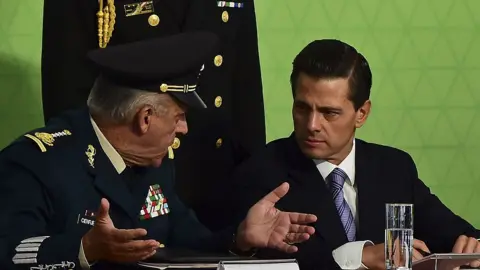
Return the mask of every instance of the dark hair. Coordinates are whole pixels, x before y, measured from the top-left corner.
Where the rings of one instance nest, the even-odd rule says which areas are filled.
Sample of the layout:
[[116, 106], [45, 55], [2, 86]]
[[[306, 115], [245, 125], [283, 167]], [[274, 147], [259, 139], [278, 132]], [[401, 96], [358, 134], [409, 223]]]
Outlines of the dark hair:
[[364, 56], [351, 46], [341, 41], [332, 39], [325, 39], [321, 40], [316, 40], [308, 44], [295, 58], [293, 62], [293, 69], [290, 77], [290, 81], [293, 95], [295, 96], [295, 89], [300, 72], [314, 78], [321, 79], [348, 78], [350, 91], [349, 98], [357, 111], [370, 97], [370, 91], [372, 84], [372, 74], [368, 63]]

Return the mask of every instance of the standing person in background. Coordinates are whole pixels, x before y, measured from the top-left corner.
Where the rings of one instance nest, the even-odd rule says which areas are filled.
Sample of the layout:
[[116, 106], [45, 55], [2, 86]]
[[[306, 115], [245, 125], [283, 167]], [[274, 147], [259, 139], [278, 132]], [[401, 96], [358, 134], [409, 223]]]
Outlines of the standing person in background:
[[234, 167], [258, 149], [262, 148], [266, 144], [265, 131], [264, 106], [258, 48], [258, 44], [255, 9], [253, 0], [245, 0], [236, 2], [204, 0], [203, 10], [205, 12], [204, 25], [205, 30], [213, 32], [219, 36], [221, 44], [214, 58], [205, 65], [205, 69], [199, 83], [199, 94], [211, 109], [194, 114], [187, 114], [187, 118], [190, 124], [190, 132], [182, 138], [178, 138], [181, 146], [176, 149], [177, 181], [182, 183], [179, 192], [196, 212], [200, 220], [212, 229], [219, 229], [224, 226], [218, 218], [218, 213], [223, 211], [223, 199], [226, 189], [230, 183], [229, 179]]
[[[251, 153], [265, 144], [265, 131], [263, 99], [258, 50], [255, 10], [253, 0], [234, 2], [207, 0], [155, 0], [151, 1], [119, 0], [78, 0], [74, 1], [54, 0], [44, 0], [44, 9], [42, 61], [42, 90], [43, 108], [45, 121], [65, 110], [81, 107], [86, 103], [89, 91], [98, 73], [94, 67], [89, 65], [85, 55], [91, 49], [159, 37], [199, 29], [212, 31], [220, 37], [221, 45], [215, 57], [205, 65], [198, 92], [206, 101], [209, 109], [197, 115], [187, 115], [190, 126], [190, 131], [187, 136], [176, 138], [172, 146], [175, 150], [176, 177], [180, 196], [198, 213], [199, 219], [212, 229], [222, 227], [218, 220], [212, 218], [216, 211], [217, 200], [221, 195], [230, 173], [235, 166]], [[193, 181], [193, 175], [198, 182]]]

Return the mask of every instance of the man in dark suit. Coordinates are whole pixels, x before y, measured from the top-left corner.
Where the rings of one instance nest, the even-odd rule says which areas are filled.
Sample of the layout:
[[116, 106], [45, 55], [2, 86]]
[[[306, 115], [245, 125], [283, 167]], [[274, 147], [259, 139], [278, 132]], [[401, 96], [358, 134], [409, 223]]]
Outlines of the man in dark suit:
[[[276, 140], [268, 144], [265, 149], [240, 166], [235, 174], [230, 212], [244, 213], [257, 200], [266, 194], [272, 188], [286, 180], [291, 185], [290, 192], [277, 204], [285, 211], [297, 211], [315, 213], [319, 218], [315, 225], [316, 233], [309, 241], [298, 245], [301, 251], [294, 255], [299, 261], [302, 270], [311, 269], [358, 269], [365, 267], [372, 269], [385, 269], [384, 247], [385, 203], [414, 203], [414, 243], [414, 259], [423, 257], [419, 251], [472, 253], [480, 251], [478, 240], [480, 232], [467, 222], [450, 211], [429, 189], [419, 178], [414, 162], [408, 153], [394, 148], [366, 142], [355, 138], [355, 130], [363, 126], [370, 112], [371, 103], [369, 99], [372, 82], [370, 67], [364, 56], [347, 44], [337, 40], [318, 40], [310, 43], [295, 58], [290, 80], [294, 99], [292, 111], [294, 130], [290, 137]], [[264, 249], [258, 256], [271, 257], [279, 256], [274, 252]], [[472, 266], [479, 266], [479, 262], [472, 262]]]
[[[175, 163], [179, 170], [177, 176], [177, 190], [182, 198], [197, 211], [199, 218], [211, 228], [216, 229], [224, 225], [212, 218], [218, 209], [217, 197], [222, 194], [223, 185], [235, 166], [256, 150], [264, 146], [266, 141], [262, 85], [259, 58], [254, 0], [229, 1], [201, 0], [44, 0], [42, 62], [42, 100], [45, 122], [63, 111], [83, 107], [99, 71], [84, 57], [89, 50], [170, 35], [199, 29], [214, 32], [219, 36], [221, 43], [206, 63], [197, 91], [209, 105], [207, 109], [196, 114], [186, 115], [192, 129], [188, 135], [176, 137], [172, 146], [175, 151]], [[137, 52], [147, 54], [151, 52]]]
[[28, 132], [0, 152], [0, 209], [4, 216], [0, 223], [0, 269], [121, 269], [131, 263], [150, 257], [161, 247], [172, 248], [184, 248], [246, 255], [253, 254], [255, 248], [269, 247], [288, 252], [296, 252], [297, 248], [285, 244], [284, 239], [291, 241], [306, 241], [315, 230], [307, 224], [317, 220], [313, 215], [278, 211], [274, 205], [288, 190], [288, 184], [281, 185], [262, 199], [252, 208], [245, 220], [215, 234], [209, 231], [181, 201], [174, 190], [175, 171], [172, 160], [166, 157], [175, 135], [188, 132], [185, 114], [186, 108], [206, 108], [205, 104], [196, 91], [198, 77], [204, 62], [211, 54], [217, 40], [214, 34], [201, 32], [179, 35], [110, 47], [90, 52], [89, 57], [101, 71], [93, 87], [85, 108], [70, 112], [49, 122], [48, 126]]

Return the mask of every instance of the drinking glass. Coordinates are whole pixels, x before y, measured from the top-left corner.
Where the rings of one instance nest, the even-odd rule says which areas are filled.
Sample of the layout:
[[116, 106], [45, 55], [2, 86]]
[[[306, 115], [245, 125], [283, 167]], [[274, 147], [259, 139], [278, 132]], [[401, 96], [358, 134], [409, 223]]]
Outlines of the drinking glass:
[[412, 270], [413, 244], [413, 204], [408, 204], [390, 203], [386, 205], [386, 217], [385, 240], [385, 261], [387, 270]]

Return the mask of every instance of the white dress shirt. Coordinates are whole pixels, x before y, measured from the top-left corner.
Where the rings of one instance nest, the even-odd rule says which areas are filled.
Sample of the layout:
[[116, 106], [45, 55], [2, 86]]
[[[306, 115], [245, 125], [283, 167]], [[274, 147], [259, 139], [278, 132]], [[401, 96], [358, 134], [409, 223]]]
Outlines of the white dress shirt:
[[[337, 167], [344, 171], [348, 177], [345, 182], [343, 187], [344, 197], [351, 210], [353, 217], [354, 217], [357, 230], [359, 229], [357, 202], [357, 188], [355, 184], [355, 140], [354, 140], [352, 149], [348, 155], [338, 166], [327, 161], [321, 160], [314, 160], [318, 170], [324, 179]], [[343, 269], [347, 270], [366, 269], [362, 262], [363, 248], [366, 245], [373, 245], [373, 242], [369, 241], [356, 241], [347, 243], [334, 250], [332, 254], [337, 264]]]

